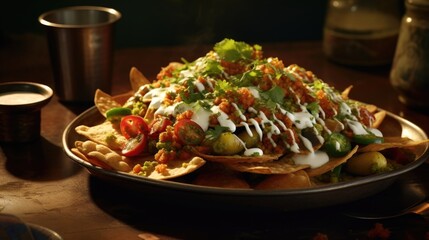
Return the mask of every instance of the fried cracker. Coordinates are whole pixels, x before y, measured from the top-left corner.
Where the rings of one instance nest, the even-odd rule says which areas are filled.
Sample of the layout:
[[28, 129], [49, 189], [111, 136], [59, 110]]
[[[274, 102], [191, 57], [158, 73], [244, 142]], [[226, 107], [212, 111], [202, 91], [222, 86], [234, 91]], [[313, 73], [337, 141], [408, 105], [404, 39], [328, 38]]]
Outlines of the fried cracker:
[[364, 106], [368, 111], [372, 113], [376, 113], [376, 112], [378, 109], [379, 108], [375, 105], [371, 104], [365, 104]]
[[379, 127], [385, 118], [385, 117], [387, 113], [387, 112], [383, 110], [383, 111], [376, 112], [374, 115], [375, 117], [375, 121], [373, 122], [371, 127], [374, 128], [379, 128]]
[[299, 170], [293, 173], [283, 174], [278, 174], [269, 176], [261, 182], [254, 187], [254, 189], [259, 190], [263, 190], [286, 189], [290, 189], [307, 188], [313, 186], [308, 175], [305, 170]]
[[[191, 157], [190, 159], [184, 160], [178, 160], [176, 159], [168, 162], [168, 164], [160, 164], [151, 172], [146, 176], [148, 178], [162, 180], [170, 179], [179, 177], [190, 173], [198, 169], [203, 166], [206, 162], [205, 160], [199, 157]], [[140, 157], [133, 160], [137, 163], [143, 163], [146, 161], [154, 161], [154, 156], [146, 156], [144, 157]], [[137, 175], [131, 171], [129, 174]]]
[[[129, 161], [126, 157], [121, 155], [117, 152], [101, 144], [98, 144], [92, 141], [88, 140], [84, 142], [80, 141], [75, 141], [75, 147], [81, 154], [85, 156], [84, 160], [86, 160], [91, 163], [95, 164], [97, 166], [101, 166], [108, 165], [110, 168], [118, 171], [127, 172], [131, 170], [130, 166]], [[76, 153], [76, 151], [73, 152]]]
[[223, 163], [241, 163], [248, 162], [246, 163], [256, 162], [260, 163], [265, 162], [269, 162], [275, 160], [276, 160], [282, 156], [282, 154], [263, 155], [261, 156], [245, 156], [235, 155], [229, 156], [211, 155], [205, 154], [201, 152], [199, 152], [196, 148], [192, 148], [191, 150], [194, 154], [203, 158], [208, 161]]
[[383, 151], [381, 150], [383, 150], [391, 148], [402, 148], [413, 147], [422, 144], [427, 144], [429, 143], [429, 139], [415, 141], [409, 138], [403, 137], [385, 137], [383, 143], [379, 143], [369, 144], [360, 148], [359, 148], [358, 152]]
[[342, 91], [341, 96], [342, 98], [346, 100], [347, 99], [349, 99], [349, 95], [353, 87], [352, 85], [346, 88], [346, 89]]
[[91, 140], [97, 143], [105, 145], [114, 150], [119, 150], [127, 143], [127, 139], [120, 133], [120, 130], [115, 128], [113, 124], [109, 121], [104, 121], [103, 123], [96, 125], [90, 127], [85, 125], [76, 126], [75, 130], [78, 134], [82, 135]]
[[97, 89], [95, 93], [94, 99], [94, 103], [97, 108], [102, 115], [105, 116], [106, 116], [106, 112], [112, 108], [117, 107], [121, 107], [121, 104], [116, 101], [112, 96], [106, 93], [99, 89]]
[[298, 170], [305, 169], [311, 167], [308, 165], [303, 165], [305, 164], [300, 165], [294, 164], [290, 158], [285, 157], [278, 160], [266, 162], [251, 162], [229, 163], [225, 163], [225, 165], [237, 171], [244, 172], [248, 172], [262, 174], [286, 174], [298, 171]]
[[122, 106], [133, 96], [134, 92], [128, 91], [130, 92], [123, 93], [118, 95], [112, 96], [112, 99], [118, 103]]
[[93, 165], [101, 168], [107, 170], [114, 170], [112, 167], [100, 160], [96, 158], [87, 157], [86, 155], [81, 152], [80, 152], [78, 148], [71, 148], [71, 150], [73, 153], [74, 154], [81, 159]]
[[236, 172], [232, 170], [222, 166], [218, 166], [216, 167], [210, 167], [202, 169], [197, 176], [193, 183], [194, 184], [203, 186], [239, 189], [250, 189], [249, 184]]
[[131, 89], [132, 87], [132, 92], [137, 92], [141, 86], [152, 83], [135, 67], [132, 67], [129, 74]]

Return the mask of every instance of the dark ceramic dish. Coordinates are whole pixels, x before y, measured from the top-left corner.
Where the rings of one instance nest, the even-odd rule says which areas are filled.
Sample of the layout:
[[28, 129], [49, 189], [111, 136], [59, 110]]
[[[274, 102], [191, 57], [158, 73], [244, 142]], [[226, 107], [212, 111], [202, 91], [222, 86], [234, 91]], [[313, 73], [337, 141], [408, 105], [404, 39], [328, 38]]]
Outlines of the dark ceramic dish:
[[[74, 132], [75, 127], [81, 125], [94, 125], [104, 120], [96, 108], [92, 107], [80, 115], [68, 125], [63, 134], [63, 144], [65, 152], [72, 160], [86, 168], [93, 175], [107, 180], [112, 183], [131, 188], [137, 191], [143, 191], [145, 195], [149, 197], [154, 196], [165, 199], [173, 199], [177, 202], [185, 204], [225, 207], [271, 211], [282, 211], [303, 210], [336, 205], [353, 201], [373, 195], [387, 188], [400, 176], [412, 170], [422, 164], [429, 156], [428, 146], [423, 146], [419, 151], [417, 160], [400, 169], [389, 172], [344, 182], [306, 189], [286, 190], [242, 190], [207, 187], [199, 186], [180, 181], [155, 180], [112, 171], [108, 171], [92, 165], [74, 155], [71, 151], [75, 141], [86, 139]], [[424, 131], [414, 124], [389, 112], [380, 129], [387, 136], [405, 136], [415, 140], [428, 139]]]

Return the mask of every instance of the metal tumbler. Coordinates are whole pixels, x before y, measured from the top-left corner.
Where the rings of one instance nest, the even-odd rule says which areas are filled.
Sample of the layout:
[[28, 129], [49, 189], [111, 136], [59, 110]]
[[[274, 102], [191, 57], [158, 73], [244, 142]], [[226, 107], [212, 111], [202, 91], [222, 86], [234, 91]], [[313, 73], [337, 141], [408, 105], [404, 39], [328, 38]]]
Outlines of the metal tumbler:
[[113, 57], [113, 36], [114, 24], [121, 18], [121, 14], [114, 9], [110, 8], [94, 6], [73, 6], [54, 10], [43, 13], [39, 17], [39, 22], [46, 27], [50, 55], [54, 78], [54, 86], [55, 92], [60, 100], [67, 102], [88, 102], [93, 100], [96, 89], [100, 89], [109, 93], [111, 88]]

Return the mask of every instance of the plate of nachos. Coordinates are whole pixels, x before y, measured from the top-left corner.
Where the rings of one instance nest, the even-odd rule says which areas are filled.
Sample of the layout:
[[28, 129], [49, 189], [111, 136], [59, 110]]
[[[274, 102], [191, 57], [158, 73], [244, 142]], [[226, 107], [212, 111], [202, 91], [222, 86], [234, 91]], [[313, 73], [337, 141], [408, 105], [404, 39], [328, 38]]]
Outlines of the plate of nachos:
[[220, 202], [250, 207], [268, 206], [275, 209], [292, 210], [332, 205], [351, 201], [371, 195], [387, 187], [399, 176], [419, 166], [428, 158], [428, 140], [424, 131], [414, 124], [374, 105], [360, 102], [348, 97], [352, 87], [339, 91], [326, 83], [312, 72], [295, 64], [285, 66], [282, 60], [275, 57], [264, 57], [262, 47], [226, 38], [216, 44], [207, 54], [193, 61], [172, 62], [162, 67], [155, 80], [149, 80], [135, 66], [129, 71], [130, 91], [116, 96], [97, 90], [94, 97], [95, 106], [82, 113], [68, 125], [63, 135], [64, 150], [71, 159], [88, 169], [92, 174], [110, 179], [152, 193], [180, 196], [186, 202], [199, 197], [205, 202]]

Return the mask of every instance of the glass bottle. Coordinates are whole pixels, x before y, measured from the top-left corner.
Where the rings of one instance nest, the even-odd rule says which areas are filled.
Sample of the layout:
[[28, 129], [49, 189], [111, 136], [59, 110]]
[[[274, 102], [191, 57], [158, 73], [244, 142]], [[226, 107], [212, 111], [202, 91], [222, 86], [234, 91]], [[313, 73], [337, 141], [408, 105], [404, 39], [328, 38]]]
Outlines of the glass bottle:
[[393, 87], [398, 91], [400, 101], [409, 106], [429, 110], [429, 0], [405, 0], [406, 11], [402, 20], [398, 42], [390, 75], [390, 81]]
[[363, 66], [387, 65], [392, 63], [397, 40], [402, 13], [402, 8], [399, 0], [329, 0], [324, 27], [323, 44], [323, 48], [326, 56], [330, 59], [336, 62], [349, 65]]

